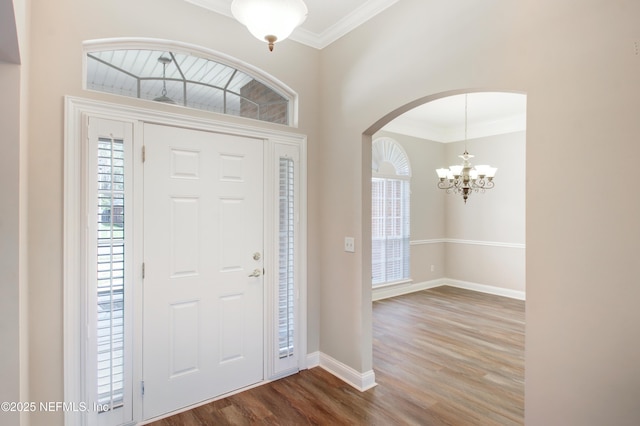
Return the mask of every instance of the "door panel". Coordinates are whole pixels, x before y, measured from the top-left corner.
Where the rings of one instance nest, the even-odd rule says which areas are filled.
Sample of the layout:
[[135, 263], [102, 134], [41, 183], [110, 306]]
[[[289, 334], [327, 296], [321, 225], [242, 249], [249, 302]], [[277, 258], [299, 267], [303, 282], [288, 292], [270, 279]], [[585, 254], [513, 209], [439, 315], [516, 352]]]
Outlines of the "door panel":
[[199, 269], [198, 264], [200, 257], [200, 226], [199, 222], [200, 200], [196, 198], [170, 197], [170, 221], [168, 228], [170, 235], [170, 262], [171, 268], [170, 277], [174, 278], [190, 276], [198, 276]]
[[144, 166], [144, 256], [145, 266], [143, 312], [143, 372], [144, 382], [143, 417], [149, 419], [258, 382], [263, 379], [263, 293], [262, 260], [254, 260], [253, 253], [263, 251], [263, 164], [262, 141], [230, 135], [164, 126], [144, 124], [146, 159]]
[[169, 305], [170, 313], [169, 330], [167, 330], [170, 344], [169, 348], [170, 354], [170, 360], [169, 379], [174, 378], [180, 375], [191, 373], [198, 370], [198, 354], [199, 342], [201, 339], [199, 327], [199, 309], [200, 301], [196, 300], [180, 303], [173, 303]]

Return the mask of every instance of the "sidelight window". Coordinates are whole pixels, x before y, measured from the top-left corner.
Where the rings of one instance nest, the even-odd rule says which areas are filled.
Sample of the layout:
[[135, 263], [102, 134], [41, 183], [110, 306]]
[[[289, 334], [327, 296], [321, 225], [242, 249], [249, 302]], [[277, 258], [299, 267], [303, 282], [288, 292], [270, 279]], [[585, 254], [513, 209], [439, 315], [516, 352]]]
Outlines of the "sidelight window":
[[294, 355], [295, 314], [294, 309], [295, 273], [295, 220], [294, 209], [295, 205], [294, 190], [294, 161], [290, 158], [280, 158], [279, 181], [279, 257], [278, 302], [278, 347], [280, 359]]
[[300, 351], [302, 334], [300, 326], [300, 285], [303, 262], [301, 255], [302, 249], [300, 242], [301, 234], [300, 222], [301, 186], [300, 152], [297, 146], [277, 142], [274, 147], [275, 151], [274, 166], [274, 185], [276, 201], [273, 206], [274, 232], [274, 268], [277, 273], [273, 275], [274, 284], [268, 294], [274, 305], [272, 316], [273, 326], [269, 341], [271, 361], [267, 375], [271, 378], [280, 377], [298, 370], [301, 355]]
[[133, 263], [131, 210], [132, 206], [132, 171], [131, 158], [132, 124], [99, 118], [90, 117], [87, 123], [87, 192], [86, 205], [88, 216], [86, 243], [87, 262], [86, 271], [86, 345], [83, 351], [86, 362], [86, 393], [83, 400], [91, 405], [92, 410], [86, 412], [86, 424], [109, 425], [126, 423], [132, 419], [132, 347], [131, 343], [132, 323], [132, 309], [131, 296], [133, 289], [132, 267]]
[[124, 284], [125, 259], [124, 220], [124, 140], [99, 138], [98, 144], [97, 197], [97, 281], [96, 286], [97, 302], [97, 400], [99, 404], [112, 408], [121, 405], [123, 401], [124, 379]]

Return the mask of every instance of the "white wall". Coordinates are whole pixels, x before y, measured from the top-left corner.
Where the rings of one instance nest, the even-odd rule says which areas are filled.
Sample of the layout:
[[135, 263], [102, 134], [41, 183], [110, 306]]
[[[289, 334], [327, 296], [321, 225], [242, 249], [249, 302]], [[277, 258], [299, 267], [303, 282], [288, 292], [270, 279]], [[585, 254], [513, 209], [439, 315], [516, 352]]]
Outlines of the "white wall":
[[[458, 0], [443, 2], [404, 0], [322, 51], [324, 145], [323, 180], [322, 307], [321, 326], [321, 350], [363, 373], [371, 369], [370, 291], [367, 287], [367, 245], [369, 204], [370, 143], [364, 133], [372, 134], [395, 115], [390, 113], [414, 100], [460, 89], [516, 90], [527, 94], [526, 195], [526, 258], [527, 308], [525, 416], [527, 425], [636, 425], [640, 416], [638, 397], [640, 346], [638, 335], [640, 289], [635, 264], [640, 248], [640, 203], [626, 182], [634, 182], [639, 153], [640, 116], [640, 62], [635, 43], [640, 39], [640, 28], [637, 24], [640, 2], [629, 0], [610, 1], [598, 0], [577, 1], [525, 0], [519, 2]], [[364, 252], [349, 256], [339, 249], [344, 235], [355, 235]], [[606, 179], [589, 179], [590, 172], [604, 169], [611, 173]], [[346, 173], [331, 174], [333, 166]]]
[[[56, 2], [40, 1], [35, 3], [32, 12], [30, 97], [29, 214], [29, 252], [31, 388], [30, 401], [63, 401], [62, 246], [63, 184], [63, 98], [67, 95], [128, 104], [145, 108], [160, 108], [170, 111], [270, 128], [287, 129], [308, 135], [309, 257], [308, 280], [309, 291], [308, 352], [317, 351], [319, 346], [319, 310], [318, 297], [321, 272], [318, 259], [319, 233], [318, 199], [319, 115], [319, 51], [288, 40], [278, 43], [272, 53], [235, 20], [210, 12], [181, 0], [61, 0]], [[296, 91], [300, 95], [299, 130], [272, 124], [158, 104], [101, 93], [88, 92], [82, 89], [82, 41], [112, 37], [142, 37], [175, 40], [212, 49], [239, 59], [264, 70]], [[36, 412], [31, 417], [33, 425], [60, 425], [63, 420], [63, 412], [52, 413]]]

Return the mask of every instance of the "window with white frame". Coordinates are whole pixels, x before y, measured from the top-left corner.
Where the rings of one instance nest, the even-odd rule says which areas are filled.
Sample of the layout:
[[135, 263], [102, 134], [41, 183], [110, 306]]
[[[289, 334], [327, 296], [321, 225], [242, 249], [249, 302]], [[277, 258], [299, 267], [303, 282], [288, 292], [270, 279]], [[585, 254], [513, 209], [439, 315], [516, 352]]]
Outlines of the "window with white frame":
[[299, 366], [300, 343], [301, 331], [299, 327], [299, 287], [301, 262], [300, 253], [300, 210], [301, 196], [300, 155], [298, 146], [282, 143], [276, 143], [274, 147], [276, 172], [275, 179], [277, 202], [275, 206], [276, 232], [274, 246], [276, 256], [277, 272], [277, 279], [273, 288], [273, 299], [275, 303], [274, 320], [274, 335], [272, 341], [274, 358], [271, 370], [268, 374], [270, 378], [279, 377], [297, 370]]
[[294, 159], [283, 157], [279, 161], [279, 265], [278, 300], [278, 346], [279, 358], [285, 358], [294, 355], [295, 314], [294, 309], [295, 273], [295, 197]]
[[172, 49], [146, 48], [133, 49], [129, 48], [101, 50], [100, 46], [88, 45], [85, 59], [85, 87], [91, 90], [165, 103], [292, 126], [296, 124], [293, 119], [296, 107], [295, 96], [283, 87], [278, 87], [264, 75], [220, 55], [198, 56], [192, 52], [180, 51], [178, 46]]
[[97, 157], [97, 202], [97, 288], [97, 399], [98, 403], [111, 409], [122, 405], [124, 392], [124, 303], [125, 273], [124, 184], [124, 141], [119, 139], [100, 137], [98, 141]]
[[87, 234], [84, 240], [87, 255], [86, 282], [86, 345], [83, 350], [86, 366], [86, 387], [83, 400], [94, 408], [83, 413], [85, 417], [84, 424], [107, 425], [123, 424], [132, 421], [133, 386], [131, 366], [133, 358], [131, 341], [132, 333], [132, 308], [131, 297], [133, 290], [132, 263], [133, 258], [132, 241], [132, 161], [133, 125], [129, 123], [90, 116], [86, 123], [87, 128], [86, 205], [88, 213], [86, 226]]
[[404, 150], [399, 143], [390, 138], [379, 138], [373, 141], [372, 154], [372, 285], [376, 286], [409, 280], [410, 276], [410, 187], [411, 170], [408, 158]]

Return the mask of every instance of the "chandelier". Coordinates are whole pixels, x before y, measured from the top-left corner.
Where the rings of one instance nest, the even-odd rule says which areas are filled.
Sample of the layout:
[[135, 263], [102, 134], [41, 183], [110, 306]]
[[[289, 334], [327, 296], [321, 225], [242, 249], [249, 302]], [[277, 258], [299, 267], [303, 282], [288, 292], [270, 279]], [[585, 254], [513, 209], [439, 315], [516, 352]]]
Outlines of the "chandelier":
[[465, 132], [464, 136], [465, 144], [465, 150], [463, 154], [458, 157], [463, 160], [461, 165], [451, 165], [448, 169], [442, 168], [436, 170], [439, 180], [437, 184], [438, 188], [445, 190], [450, 193], [462, 195], [465, 205], [471, 192], [477, 192], [484, 193], [486, 190], [494, 187], [493, 179], [497, 170], [497, 168], [486, 165], [480, 165], [472, 166], [468, 159], [475, 157], [468, 153], [466, 148], [467, 140], [467, 94], [465, 94]]
[[268, 42], [269, 51], [273, 51], [275, 42], [286, 39], [293, 31], [296, 27], [303, 23], [307, 16], [308, 10], [306, 5], [303, 0], [233, 0], [231, 7], [231, 11], [234, 17], [241, 23], [247, 27], [251, 34], [260, 40]]

